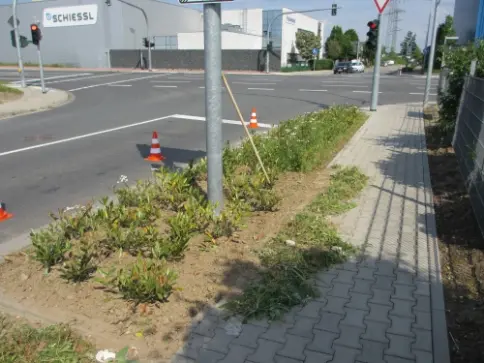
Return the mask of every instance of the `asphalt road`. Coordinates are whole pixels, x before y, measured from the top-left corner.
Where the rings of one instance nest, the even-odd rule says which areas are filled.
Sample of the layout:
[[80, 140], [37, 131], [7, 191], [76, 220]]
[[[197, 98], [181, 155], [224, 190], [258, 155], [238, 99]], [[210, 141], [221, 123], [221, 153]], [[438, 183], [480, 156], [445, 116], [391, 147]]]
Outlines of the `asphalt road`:
[[[93, 198], [111, 194], [120, 176], [125, 174], [131, 182], [137, 179], [150, 177], [152, 165], [142, 159], [149, 153], [152, 131], [157, 130], [167, 166], [186, 163], [205, 154], [204, 74], [130, 73], [56, 72], [46, 72], [46, 86], [71, 91], [75, 98], [73, 102], [60, 108], [40, 113], [0, 120], [0, 198], [15, 217], [0, 224], [0, 244], [49, 222], [48, 212], [79, 204], [85, 204]], [[242, 111], [248, 120], [252, 108], [256, 107], [259, 123], [274, 124], [302, 113], [337, 104], [352, 104], [364, 107], [369, 105], [371, 94], [371, 74], [361, 74], [333, 76], [232, 75], [227, 76]], [[379, 104], [418, 102], [422, 100], [426, 79], [416, 76], [381, 75]], [[237, 124], [237, 116], [228, 96], [224, 91], [222, 108], [223, 118], [223, 136], [225, 141], [236, 141], [243, 137], [243, 128]], [[0, 80], [14, 81], [19, 79], [15, 71], [0, 70]], [[38, 72], [28, 71], [27, 82], [38, 83]], [[435, 99], [437, 79], [433, 79], [431, 101]]]

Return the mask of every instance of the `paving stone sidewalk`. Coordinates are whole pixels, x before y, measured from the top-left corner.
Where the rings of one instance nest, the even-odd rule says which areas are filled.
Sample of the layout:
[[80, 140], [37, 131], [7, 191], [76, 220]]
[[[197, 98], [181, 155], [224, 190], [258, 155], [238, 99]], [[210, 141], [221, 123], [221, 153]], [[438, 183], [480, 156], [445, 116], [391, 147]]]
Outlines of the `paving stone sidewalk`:
[[235, 317], [225, 322], [218, 309], [213, 308], [198, 319], [187, 342], [173, 359], [173, 363], [355, 363], [449, 363], [449, 357], [442, 285], [441, 284], [435, 221], [425, 143], [424, 126], [419, 108], [405, 105], [380, 107], [332, 163], [359, 166], [370, 178], [369, 185], [358, 200], [358, 207], [335, 220], [346, 239], [362, 249], [361, 255], [343, 265], [319, 273], [315, 279], [322, 296], [301, 307], [296, 307], [280, 322], [254, 321], [242, 325]]

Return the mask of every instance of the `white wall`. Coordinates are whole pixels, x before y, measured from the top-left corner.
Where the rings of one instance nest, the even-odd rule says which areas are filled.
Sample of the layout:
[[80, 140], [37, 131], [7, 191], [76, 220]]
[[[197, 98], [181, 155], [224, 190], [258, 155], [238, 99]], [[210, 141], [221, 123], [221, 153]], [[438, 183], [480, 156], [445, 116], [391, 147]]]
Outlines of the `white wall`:
[[227, 23], [240, 26], [244, 32], [251, 34], [258, 35], [262, 35], [262, 9], [243, 9], [239, 10], [229, 10], [223, 11], [221, 16], [222, 20], [222, 25]]
[[479, 0], [455, 0], [454, 17], [454, 25], [456, 32], [456, 34], [459, 38], [459, 43], [463, 44], [468, 42], [474, 39], [476, 30], [478, 13], [479, 7]]
[[[283, 67], [287, 65], [287, 54], [292, 52], [299, 53], [296, 47], [296, 33], [298, 29], [301, 29], [313, 32], [315, 34], [317, 34], [319, 21], [303, 14], [290, 14], [288, 15], [283, 15], [282, 32], [281, 57], [281, 66]], [[323, 44], [324, 34], [324, 24], [321, 25], [321, 44]], [[283, 12], [290, 12], [291, 10], [283, 7]], [[322, 55], [322, 45], [321, 45], [320, 54], [320, 58]]]
[[[223, 31], [222, 34], [222, 49], [261, 49], [263, 37], [239, 33]], [[178, 33], [178, 49], [194, 50], [195, 49], [204, 49], [204, 32], [193, 32], [191, 33]]]

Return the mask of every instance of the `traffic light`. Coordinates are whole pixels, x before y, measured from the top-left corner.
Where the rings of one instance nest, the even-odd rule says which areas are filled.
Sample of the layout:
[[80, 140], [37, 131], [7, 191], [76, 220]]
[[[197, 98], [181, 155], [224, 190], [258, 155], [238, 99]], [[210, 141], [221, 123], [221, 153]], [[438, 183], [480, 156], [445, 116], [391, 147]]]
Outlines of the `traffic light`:
[[332, 8], [331, 13], [332, 16], [336, 16], [337, 14], [337, 4], [332, 4]]
[[368, 22], [367, 26], [369, 27], [369, 31], [367, 34], [368, 38], [367, 42], [367, 46], [373, 49], [376, 49], [378, 40], [379, 27], [379, 23], [377, 19], [372, 21]]
[[153, 42], [149, 42], [148, 38], [146, 37], [144, 38], [143, 39], [143, 43], [145, 48], [151, 48], [149, 47], [153, 48], [155, 45], [155, 43]]
[[31, 30], [32, 43], [35, 45], [39, 45], [40, 41], [42, 38], [41, 31], [37, 24], [31, 24], [30, 28]]

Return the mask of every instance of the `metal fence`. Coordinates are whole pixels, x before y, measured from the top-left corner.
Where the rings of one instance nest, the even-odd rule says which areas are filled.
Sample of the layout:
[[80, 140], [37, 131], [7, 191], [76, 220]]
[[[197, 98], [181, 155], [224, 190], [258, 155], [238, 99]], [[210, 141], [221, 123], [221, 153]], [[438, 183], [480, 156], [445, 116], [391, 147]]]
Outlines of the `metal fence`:
[[482, 233], [484, 234], [484, 179], [483, 175], [484, 163], [484, 79], [471, 76], [467, 76], [461, 97], [455, 131], [453, 141], [453, 145], [460, 168], [465, 181], [474, 212]]

